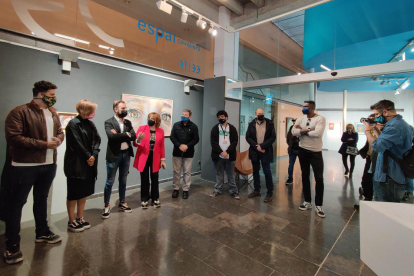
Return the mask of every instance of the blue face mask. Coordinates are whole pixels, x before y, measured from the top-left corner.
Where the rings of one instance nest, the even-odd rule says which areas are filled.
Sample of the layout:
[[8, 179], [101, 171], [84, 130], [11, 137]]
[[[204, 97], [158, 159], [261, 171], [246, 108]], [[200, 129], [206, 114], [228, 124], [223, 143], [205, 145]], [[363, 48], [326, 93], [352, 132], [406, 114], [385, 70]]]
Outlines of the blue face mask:
[[308, 109], [304, 107], [302, 110], [302, 113], [305, 115], [309, 114], [309, 109]]
[[375, 118], [375, 121], [381, 124], [384, 124], [385, 122], [385, 118], [382, 114], [381, 116]]
[[189, 121], [189, 118], [184, 116], [181, 116], [181, 121], [184, 122]]

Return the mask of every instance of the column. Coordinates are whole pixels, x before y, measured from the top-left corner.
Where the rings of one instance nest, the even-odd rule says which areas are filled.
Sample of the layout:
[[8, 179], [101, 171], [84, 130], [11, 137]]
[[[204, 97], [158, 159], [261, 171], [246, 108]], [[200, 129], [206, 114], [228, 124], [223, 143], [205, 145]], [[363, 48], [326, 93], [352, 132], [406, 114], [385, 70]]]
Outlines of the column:
[[347, 90], [343, 90], [343, 130], [345, 133], [346, 129], [347, 112]]

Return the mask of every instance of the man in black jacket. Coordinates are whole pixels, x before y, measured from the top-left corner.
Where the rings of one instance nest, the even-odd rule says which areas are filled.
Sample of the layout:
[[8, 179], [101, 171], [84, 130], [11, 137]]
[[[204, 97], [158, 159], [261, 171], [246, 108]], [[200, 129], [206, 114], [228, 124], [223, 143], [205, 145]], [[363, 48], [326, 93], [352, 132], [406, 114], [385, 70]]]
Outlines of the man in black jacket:
[[254, 187], [254, 191], [247, 196], [250, 198], [261, 196], [260, 191], [261, 186], [260, 183], [260, 160], [262, 165], [266, 180], [267, 194], [264, 200], [265, 203], [272, 201], [274, 185], [273, 184], [272, 174], [270, 168], [270, 163], [273, 162], [273, 147], [272, 145], [276, 139], [275, 129], [272, 121], [264, 117], [264, 109], [258, 108], [255, 112], [256, 119], [249, 124], [246, 134], [246, 141], [250, 144], [249, 153], [249, 158], [251, 159], [253, 167]]
[[295, 123], [296, 119], [292, 120], [293, 124], [288, 131], [286, 141], [288, 145], [289, 164], [288, 171], [288, 180], [286, 181], [286, 185], [292, 185], [293, 183], [293, 172], [295, 163], [298, 156], [299, 144], [299, 138], [295, 136], [293, 136], [292, 131], [292, 129]]
[[105, 206], [102, 213], [101, 217], [105, 219], [110, 217], [110, 207], [109, 203], [113, 185], [115, 180], [116, 173], [119, 167], [119, 201], [118, 210], [125, 212], [132, 212], [132, 210], [125, 201], [125, 197], [127, 177], [129, 171], [130, 161], [130, 157], [134, 157], [133, 149], [131, 144], [136, 138], [136, 134], [130, 121], [124, 118], [128, 115], [127, 107], [124, 101], [117, 100], [113, 104], [113, 109], [115, 113], [115, 116], [105, 121], [105, 130], [108, 137], [108, 142], [106, 158], [107, 172], [107, 178], [104, 193], [104, 202]]
[[238, 134], [236, 128], [227, 122], [228, 116], [227, 111], [221, 110], [216, 115], [218, 119], [219, 123], [214, 126], [211, 131], [211, 141], [212, 151], [211, 155], [216, 173], [216, 179], [215, 190], [210, 196], [214, 198], [222, 193], [222, 187], [224, 180], [224, 172], [226, 172], [230, 188], [229, 191], [234, 198], [238, 200], [240, 199], [237, 186], [235, 183], [234, 175], [234, 171], [236, 159], [236, 149], [238, 142]]
[[194, 152], [195, 152], [194, 147], [199, 141], [198, 126], [191, 121], [192, 112], [188, 109], [183, 109], [181, 117], [181, 121], [175, 123], [172, 129], [170, 139], [174, 145], [173, 154], [173, 184], [174, 190], [172, 194], [172, 198], [177, 198], [179, 194], [181, 168], [183, 171], [184, 176], [183, 178], [184, 182], [183, 187], [183, 199], [188, 199], [191, 182], [191, 174]]

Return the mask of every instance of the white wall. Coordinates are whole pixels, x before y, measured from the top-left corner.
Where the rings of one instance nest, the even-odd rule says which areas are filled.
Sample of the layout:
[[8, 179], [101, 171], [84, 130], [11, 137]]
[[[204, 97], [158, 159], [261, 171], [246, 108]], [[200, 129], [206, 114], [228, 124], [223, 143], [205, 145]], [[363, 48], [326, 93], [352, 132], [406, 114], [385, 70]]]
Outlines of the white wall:
[[[368, 110], [371, 105], [381, 100], [385, 99], [393, 101], [397, 109], [404, 109], [404, 112], [399, 112], [409, 124], [414, 125], [413, 119], [414, 117], [414, 89], [405, 90], [399, 95], [395, 95], [393, 91], [352, 92], [348, 92], [348, 108], [354, 108], [367, 109], [367, 111], [348, 111], [347, 114], [347, 123], [352, 123], [354, 124], [359, 121], [361, 117], [366, 117], [372, 113]], [[323, 137], [323, 148], [330, 150], [338, 150], [342, 144], [340, 140], [343, 132], [342, 120], [343, 94], [341, 93], [327, 92], [317, 91], [316, 96], [316, 101], [317, 109], [334, 108], [340, 108], [342, 111], [318, 111], [318, 113], [326, 118], [327, 127]], [[365, 135], [360, 135], [358, 145], [359, 148], [363, 147], [366, 141]], [[328, 123], [335, 123], [335, 130], [328, 130]]]

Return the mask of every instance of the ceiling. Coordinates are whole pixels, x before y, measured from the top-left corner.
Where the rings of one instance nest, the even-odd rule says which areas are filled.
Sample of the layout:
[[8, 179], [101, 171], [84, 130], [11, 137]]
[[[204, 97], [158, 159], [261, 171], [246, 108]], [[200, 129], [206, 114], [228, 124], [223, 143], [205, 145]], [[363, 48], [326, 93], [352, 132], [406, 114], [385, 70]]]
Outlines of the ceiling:
[[302, 47], [303, 47], [304, 37], [304, 35], [305, 11], [301, 11], [296, 13], [295, 13], [273, 21], [272, 22]]

